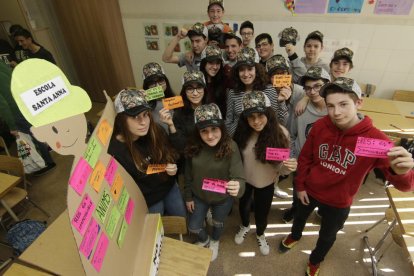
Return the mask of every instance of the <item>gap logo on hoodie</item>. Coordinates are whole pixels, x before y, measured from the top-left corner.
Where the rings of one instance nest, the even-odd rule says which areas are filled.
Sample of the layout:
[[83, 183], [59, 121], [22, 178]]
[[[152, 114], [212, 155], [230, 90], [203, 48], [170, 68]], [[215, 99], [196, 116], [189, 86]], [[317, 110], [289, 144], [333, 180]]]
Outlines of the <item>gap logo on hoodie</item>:
[[[332, 171], [337, 174], [345, 175], [348, 165], [354, 165], [356, 161], [356, 157], [353, 152], [346, 148], [341, 151], [342, 146], [334, 145], [330, 146], [334, 149], [331, 150], [329, 144], [319, 144], [319, 154], [320, 164], [324, 167]], [[331, 162], [335, 162], [337, 164], [332, 164]], [[330, 150], [332, 152], [329, 154]]]

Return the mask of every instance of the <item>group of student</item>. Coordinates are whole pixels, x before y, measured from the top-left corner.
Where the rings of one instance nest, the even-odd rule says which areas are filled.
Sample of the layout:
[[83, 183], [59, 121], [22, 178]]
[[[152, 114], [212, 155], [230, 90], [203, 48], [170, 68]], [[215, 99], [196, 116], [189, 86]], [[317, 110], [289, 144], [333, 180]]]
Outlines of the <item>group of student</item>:
[[[282, 218], [286, 222], [293, 220], [292, 232], [279, 243], [279, 252], [284, 253], [293, 248], [301, 238], [308, 217], [317, 206], [321, 219], [321, 229], [315, 249], [311, 253], [306, 271], [306, 275], [317, 275], [321, 263], [332, 246], [349, 213], [353, 198], [366, 175], [374, 168], [380, 168], [388, 180], [401, 190], [414, 189], [413, 158], [403, 147], [391, 147], [385, 159], [356, 156], [353, 151], [358, 137], [389, 140], [384, 134], [374, 127], [370, 118], [357, 112], [363, 101], [361, 89], [354, 80], [346, 77], [353, 66], [353, 53], [349, 48], [338, 49], [328, 65], [319, 58], [323, 45], [323, 34], [317, 30], [309, 34], [304, 41], [305, 57], [299, 58], [295, 49], [298, 33], [294, 28], [285, 28], [279, 36], [279, 45], [286, 48], [287, 59], [281, 55], [273, 55], [273, 40], [269, 34], [263, 33], [255, 38], [255, 49], [249, 47], [254, 35], [254, 27], [250, 21], [242, 22], [240, 29], [241, 39], [222, 20], [224, 9], [223, 0], [209, 0], [208, 10], [209, 22], [194, 24], [188, 31], [182, 28], [163, 53], [163, 61], [187, 67], [182, 79], [181, 95], [185, 106], [174, 111], [163, 108], [161, 99], [146, 102], [144, 91], [129, 89], [120, 91], [115, 100], [116, 117], [114, 132], [108, 152], [116, 158], [133, 177], [143, 193], [150, 211], [168, 215], [188, 216], [188, 231], [197, 235], [197, 244], [212, 249], [212, 261], [217, 258], [220, 237], [223, 232], [225, 220], [232, 208], [235, 198], [239, 198], [240, 229], [234, 235], [235, 244], [242, 244], [250, 230], [250, 212], [253, 208], [256, 227], [256, 236], [260, 252], [268, 256], [270, 249], [264, 234], [275, 189], [279, 178], [294, 172], [294, 201]], [[152, 62], [143, 66], [144, 89], [161, 86], [167, 98], [174, 95], [169, 80], [160, 64]], [[267, 160], [266, 154], [267, 148], [290, 149], [290, 156], [281, 161]], [[188, 36], [193, 50], [177, 56], [172, 52], [180, 40]], [[165, 164], [165, 173], [145, 174], [149, 164]], [[292, 82], [280, 86], [274, 85], [282, 75], [292, 75]], [[211, 235], [205, 225], [206, 218], [212, 229]], [[212, 183], [217, 186], [214, 192], [207, 186]], [[184, 187], [178, 185], [181, 179]]]

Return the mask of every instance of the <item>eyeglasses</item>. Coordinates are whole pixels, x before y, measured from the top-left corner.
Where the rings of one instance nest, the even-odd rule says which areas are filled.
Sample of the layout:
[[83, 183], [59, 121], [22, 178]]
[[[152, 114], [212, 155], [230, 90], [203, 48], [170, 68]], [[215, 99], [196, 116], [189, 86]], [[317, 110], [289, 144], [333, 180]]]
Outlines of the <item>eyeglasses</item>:
[[265, 47], [270, 45], [270, 43], [266, 42], [262, 42], [264, 43], [258, 44], [256, 45], [256, 49], [260, 49], [261, 47]]
[[248, 36], [246, 37], [253, 36], [253, 32], [244, 32], [240, 34], [243, 36]]
[[195, 92], [200, 93], [204, 92], [204, 87], [198, 86], [200, 87], [188, 87], [186, 88], [186, 92], [189, 93], [194, 94]]
[[313, 89], [315, 92], [319, 92], [321, 88], [324, 85], [318, 84], [314, 85], [313, 87], [307, 86], [305, 86], [303, 87], [306, 92], [311, 92]]
[[152, 88], [156, 86], [162, 86], [166, 84], [166, 81], [162, 79], [160, 80], [159, 80], [152, 82], [147, 86], [150, 88]]

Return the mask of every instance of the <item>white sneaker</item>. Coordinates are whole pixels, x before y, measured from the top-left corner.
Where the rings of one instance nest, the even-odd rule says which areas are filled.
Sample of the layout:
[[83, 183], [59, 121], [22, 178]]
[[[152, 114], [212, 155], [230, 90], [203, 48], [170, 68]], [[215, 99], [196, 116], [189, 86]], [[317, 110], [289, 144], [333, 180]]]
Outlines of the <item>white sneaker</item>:
[[213, 261], [217, 258], [218, 254], [219, 245], [219, 241], [213, 240], [211, 240], [210, 243], [209, 247], [212, 252], [211, 262], [212, 261]]
[[266, 239], [264, 234], [260, 235], [262, 236], [257, 236], [256, 234], [256, 238], [260, 249], [261, 254], [264, 255], [268, 255], [269, 253], [269, 246]]
[[277, 184], [273, 185], [275, 186], [274, 193], [275, 196], [280, 198], [283, 199], [288, 198], [288, 194], [289, 193], [285, 192], [279, 188]]
[[239, 230], [236, 234], [234, 240], [236, 244], [242, 244], [247, 234], [250, 230], [250, 225], [247, 227], [242, 226], [244, 225], [240, 225], [240, 229]]
[[203, 242], [199, 241], [195, 243], [194, 244], [201, 247], [207, 247], [210, 242], [210, 237], [208, 236], [206, 241]]
[[212, 213], [211, 209], [208, 209], [208, 211], [206, 215], [206, 221], [209, 226], [213, 226], [213, 222]]

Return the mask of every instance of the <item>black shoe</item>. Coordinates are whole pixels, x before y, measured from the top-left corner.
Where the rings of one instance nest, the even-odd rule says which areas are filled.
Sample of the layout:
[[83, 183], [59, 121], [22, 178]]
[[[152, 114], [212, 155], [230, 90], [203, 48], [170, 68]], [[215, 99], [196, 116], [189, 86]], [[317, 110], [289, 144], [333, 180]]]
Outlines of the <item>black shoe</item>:
[[40, 176], [47, 173], [51, 171], [56, 167], [56, 163], [51, 163], [49, 164], [45, 167], [33, 173], [33, 176]]
[[286, 223], [288, 223], [293, 220], [293, 212], [292, 208], [288, 208], [290, 209], [287, 209], [283, 215], [282, 220]]

